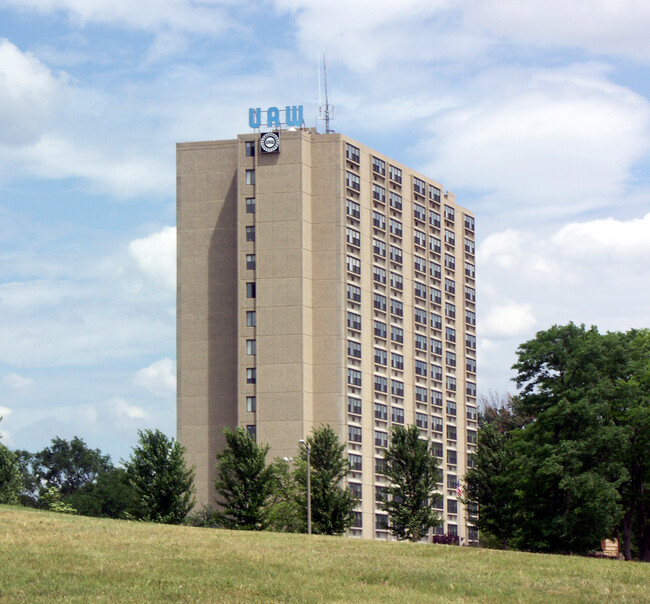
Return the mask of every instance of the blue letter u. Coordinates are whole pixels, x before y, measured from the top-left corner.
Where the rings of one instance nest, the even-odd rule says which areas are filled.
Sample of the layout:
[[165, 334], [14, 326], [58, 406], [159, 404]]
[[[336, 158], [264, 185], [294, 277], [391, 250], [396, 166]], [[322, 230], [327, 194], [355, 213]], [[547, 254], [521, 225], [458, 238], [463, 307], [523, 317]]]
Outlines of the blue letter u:
[[261, 108], [253, 109], [255, 108], [249, 108], [249, 126], [252, 128], [259, 128], [261, 123]]

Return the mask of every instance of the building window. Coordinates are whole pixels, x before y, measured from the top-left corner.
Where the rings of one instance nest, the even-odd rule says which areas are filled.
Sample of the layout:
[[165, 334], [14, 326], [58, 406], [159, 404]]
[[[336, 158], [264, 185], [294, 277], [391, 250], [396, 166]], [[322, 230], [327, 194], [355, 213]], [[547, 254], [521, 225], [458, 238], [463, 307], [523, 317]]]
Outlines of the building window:
[[385, 231], [386, 227], [385, 218], [385, 216], [379, 212], [375, 211], [373, 211], [373, 226], [381, 230]]
[[[438, 433], [443, 433], [443, 421], [441, 417], [435, 416], [431, 416], [432, 427], [432, 431]], [[440, 454], [437, 456], [442, 457], [442, 445], [440, 442]]]
[[428, 417], [426, 414], [420, 413], [416, 413], [416, 424], [419, 428], [426, 429], [428, 428]]
[[404, 424], [404, 410], [400, 408], [396, 407], [392, 407], [391, 410], [391, 419], [393, 423], [402, 424]]
[[431, 338], [431, 353], [435, 355], [441, 355], [442, 353], [442, 343], [439, 339]]
[[248, 425], [246, 426], [246, 430], [253, 440], [256, 440], [256, 427], [253, 423], [253, 425]]
[[419, 360], [415, 360], [415, 374], [423, 377], [427, 377], [428, 371], [427, 363], [423, 361]]
[[436, 202], [440, 202], [441, 198], [441, 190], [437, 187], [430, 185], [429, 188], [429, 195], [430, 199]]
[[359, 275], [361, 274], [361, 263], [359, 259], [352, 256], [347, 256], [347, 268], [348, 272]]
[[476, 337], [470, 334], [466, 334], [465, 341], [466, 339], [466, 347], [469, 349], [475, 350], [476, 348]]
[[464, 244], [465, 252], [469, 254], [474, 255], [475, 253], [475, 243], [472, 239], [465, 238], [464, 240]]
[[359, 176], [353, 173], [346, 171], [346, 186], [356, 191], [360, 191], [360, 181]]
[[348, 485], [349, 489], [352, 494], [357, 500], [361, 500], [362, 492], [362, 485], [358, 483], [349, 482]]
[[449, 367], [456, 367], [456, 355], [454, 352], [448, 351], [446, 353], [446, 365]]
[[467, 382], [466, 385], [466, 393], [467, 395], [472, 397], [476, 397], [477, 391], [476, 384], [472, 382]]
[[[447, 501], [447, 512], [450, 514], [457, 514], [458, 512], [458, 504], [457, 500], [454, 500], [450, 499], [448, 500]], [[450, 453], [456, 453], [451, 451], [447, 453], [449, 454]], [[450, 463], [449, 460], [448, 463]]]
[[254, 270], [256, 267], [256, 255], [254, 254], [247, 254], [246, 257], [246, 268], [249, 270]]
[[402, 237], [402, 224], [401, 222], [394, 219], [390, 219], [389, 225], [389, 229], [391, 234], [397, 237]]
[[414, 212], [414, 217], [416, 220], [425, 221], [426, 219], [426, 211], [425, 207], [420, 205], [420, 204], [415, 203], [413, 204]]
[[415, 254], [413, 259], [414, 263], [414, 269], [418, 272], [425, 274], [426, 274], [426, 260], [423, 258], [416, 255]]
[[245, 153], [246, 157], [251, 157], [255, 156], [255, 151], [256, 141], [245, 141]]
[[430, 211], [429, 214], [429, 222], [432, 227], [436, 228], [440, 228], [441, 226], [441, 218], [439, 213], [435, 211]]
[[426, 325], [427, 319], [427, 312], [424, 310], [416, 307], [414, 310], [414, 319], [417, 324]]
[[456, 416], [457, 409], [456, 406], [456, 402], [451, 400], [447, 400], [447, 405], [446, 407], [447, 415], [454, 416]]
[[455, 318], [456, 316], [456, 309], [455, 304], [447, 302], [445, 306], [445, 315], [450, 318]]
[[346, 148], [346, 158], [356, 163], [360, 163], [360, 149], [346, 142], [345, 150]]
[[358, 287], [347, 283], [347, 296], [348, 300], [355, 302], [361, 302], [361, 289]]
[[375, 446], [380, 447], [384, 447], [384, 448], [388, 446], [388, 434], [385, 432], [379, 431], [375, 431]]
[[374, 391], [379, 392], [387, 393], [387, 378], [382, 376], [374, 376]]
[[346, 233], [347, 243], [351, 245], [356, 247], [360, 247], [360, 232], [347, 226]]
[[417, 245], [421, 247], [426, 247], [426, 234], [416, 229], [414, 229], [413, 233], [413, 237], [415, 245]]
[[387, 351], [379, 348], [374, 348], [374, 360], [375, 364], [383, 366], [387, 366]]
[[426, 388], [418, 386], [416, 386], [415, 389], [415, 397], [416, 401], [423, 402], [427, 402], [427, 395], [428, 393]]
[[387, 334], [387, 327], [386, 323], [379, 321], [375, 320], [374, 323], [374, 335], [381, 338], [385, 339]]
[[401, 264], [402, 264], [402, 250], [399, 248], [391, 245], [390, 248], [390, 260], [396, 263]]
[[442, 407], [442, 393], [436, 390], [431, 390], [431, 402], [433, 406], [438, 407]]
[[373, 266], [373, 281], [382, 284], [386, 284], [387, 279], [387, 275], [386, 270], [380, 267]]
[[447, 229], [445, 229], [444, 237], [445, 239], [445, 243], [451, 246], [455, 245], [455, 233]]
[[362, 330], [361, 329], [361, 315], [348, 311], [347, 316], [347, 324], [348, 328], [358, 331]]
[[476, 316], [475, 312], [466, 309], [465, 314], [466, 324], [469, 325], [476, 325]]
[[400, 211], [402, 210], [402, 196], [394, 192], [390, 192], [389, 199], [390, 206], [394, 209]]
[[255, 169], [245, 170], [245, 183], [248, 185], [255, 185]]
[[475, 421], [477, 420], [477, 407], [467, 406], [466, 409], [466, 415], [468, 420]]
[[249, 355], [256, 355], [256, 340], [252, 339], [248, 340], [246, 340], [246, 354]]
[[388, 530], [389, 526], [388, 519], [388, 515], [384, 514], [380, 514], [376, 513], [375, 516], [375, 526], [376, 530]]
[[256, 412], [256, 397], [254, 396], [247, 396], [246, 399], [246, 408], [247, 412]]
[[255, 384], [256, 382], [256, 368], [247, 368], [246, 371], [246, 379], [247, 383], [251, 384]]
[[388, 414], [387, 405], [379, 403], [374, 403], [374, 418], [382, 420], [387, 420]]
[[447, 439], [452, 440], [457, 440], [457, 431], [456, 426], [451, 425], [447, 425]]
[[[426, 336], [419, 334], [414, 334], [414, 342], [415, 348], [420, 350], [427, 351], [428, 342]], [[426, 324], [426, 317], [423, 323]]]
[[402, 317], [403, 315], [403, 304], [400, 300], [391, 299], [391, 314], [395, 316]]
[[382, 176], [385, 176], [386, 170], [384, 161], [376, 157], [372, 157], [372, 168], [374, 172]]
[[352, 414], [361, 415], [362, 409], [362, 403], [361, 399], [352, 396], [348, 396], [348, 412]]
[[433, 329], [440, 330], [442, 327], [442, 318], [439, 314], [435, 313], [431, 313], [430, 318], [431, 326]]
[[348, 367], [348, 384], [354, 386], [362, 386], [362, 375], [360, 371]]
[[438, 288], [432, 287], [430, 290], [430, 299], [433, 304], [437, 304], [440, 305], [442, 301], [442, 292]]
[[246, 226], [246, 241], [249, 242], [254, 242], [255, 240], [255, 226]]
[[424, 196], [425, 194], [425, 182], [422, 180], [414, 176], [413, 181], [413, 186], [414, 192]]
[[250, 214], [254, 214], [256, 210], [256, 201], [254, 197], [250, 197], [252, 198], [246, 198], [245, 204], [246, 212]]
[[389, 168], [390, 179], [395, 182], [399, 184], [403, 183], [402, 182], [402, 170], [394, 166], [390, 165]]
[[465, 286], [465, 299], [470, 302], [475, 302], [476, 300], [476, 296], [475, 289], [469, 286]]
[[391, 326], [391, 340], [398, 343], [403, 343], [404, 337], [404, 333], [402, 328], [395, 326]]
[[361, 343], [349, 340], [347, 342], [347, 350], [348, 356], [361, 359]]
[[449, 254], [445, 254], [445, 266], [446, 268], [451, 270], [455, 270], [455, 257]]
[[469, 262], [465, 262], [465, 275], [470, 278], [475, 278], [475, 266]]
[[476, 373], [476, 360], [471, 358], [466, 358], [466, 369], [467, 371], [472, 373]]
[[473, 232], [475, 229], [475, 222], [473, 217], [466, 215], [464, 217], [464, 224], [465, 228]]
[[457, 463], [457, 452], [453, 450], [448, 450], [447, 453], [447, 463], [449, 464], [456, 465]]
[[404, 383], [398, 380], [391, 380], [391, 394], [395, 396], [402, 397], [404, 396]]
[[246, 311], [246, 323], [247, 327], [255, 327], [256, 325], [256, 311]]
[[387, 470], [387, 461], [384, 459], [376, 458], [375, 461], [375, 473], [379, 475], [385, 475]]
[[430, 251], [436, 253], [440, 254], [441, 252], [441, 240], [438, 238], [433, 236], [429, 238], [430, 246]]
[[374, 295], [373, 293], [373, 304], [375, 309], [382, 311], [386, 311], [386, 297], [380, 294], [375, 293]]
[[404, 358], [401, 354], [393, 352], [392, 354], [391, 352], [391, 364], [392, 368], [399, 370], [403, 370], [404, 366]]
[[352, 217], [356, 219], [360, 219], [360, 205], [352, 200], [348, 199], [346, 201], [346, 209], [347, 215]]
[[453, 294], [455, 294], [455, 282], [452, 280], [447, 278], [446, 280], [445, 278], [445, 289], [446, 293]]
[[383, 242], [376, 239], [373, 239], [373, 253], [378, 256], [385, 258], [386, 256], [386, 244]]
[[430, 276], [436, 279], [440, 279], [441, 277], [441, 265], [437, 263], [431, 261], [430, 266]]
[[436, 364], [431, 364], [431, 379], [435, 381], [441, 381], [442, 379], [442, 367]]
[[385, 204], [386, 194], [385, 189], [379, 185], [373, 184], [372, 187], [372, 193], [373, 199], [378, 201]]
[[349, 456], [350, 469], [354, 471], [362, 471], [362, 456], [360, 455], [350, 453]]
[[362, 428], [355, 426], [348, 426], [348, 441], [352, 442], [361, 443], [362, 441]]
[[246, 285], [246, 297], [250, 299], [256, 297], [256, 283], [254, 282], [247, 282]]
[[426, 285], [423, 283], [417, 282], [414, 282], [414, 293], [415, 297], [420, 298], [426, 299]]
[[448, 205], [444, 205], [444, 214], [445, 220], [452, 221], [454, 221], [455, 215], [455, 213], [454, 208]]
[[451, 376], [447, 376], [446, 379], [446, 387], [448, 391], [456, 392], [456, 380], [455, 378]]

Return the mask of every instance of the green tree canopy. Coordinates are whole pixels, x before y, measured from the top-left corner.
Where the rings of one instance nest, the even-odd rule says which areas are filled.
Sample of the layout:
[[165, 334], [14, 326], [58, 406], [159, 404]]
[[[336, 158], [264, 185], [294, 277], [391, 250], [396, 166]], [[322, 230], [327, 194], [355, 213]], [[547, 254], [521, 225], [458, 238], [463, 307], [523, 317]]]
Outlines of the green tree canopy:
[[419, 428], [414, 424], [407, 427], [397, 426], [392, 427], [390, 446], [384, 452], [386, 463], [386, 475], [389, 481], [387, 501], [382, 502], [382, 507], [388, 512], [391, 532], [400, 540], [418, 541], [427, 535], [429, 529], [440, 524], [441, 520], [433, 506], [434, 501], [442, 499], [442, 495], [436, 492], [436, 485], [438, 478], [438, 461], [428, 442], [420, 438]]
[[[329, 426], [322, 426], [313, 430], [311, 435], [307, 436], [305, 440], [310, 449], [312, 532], [319, 534], [341, 534], [350, 527], [353, 517], [353, 510], [357, 500], [344, 485], [349, 469], [349, 463], [345, 454], [345, 447], [334, 430]], [[300, 490], [300, 503], [305, 519], [307, 512], [306, 480], [307, 476], [307, 449], [305, 445], [301, 445], [295, 473]]]
[[264, 461], [270, 446], [257, 444], [250, 434], [241, 426], [234, 429], [224, 428], [223, 433], [226, 439], [226, 446], [221, 454], [217, 454], [217, 478], [215, 483], [216, 491], [220, 497], [217, 501], [220, 507], [219, 518], [222, 524], [229, 528], [252, 530], [261, 530], [267, 527], [268, 500], [274, 489], [274, 472], [272, 467], [267, 467]]
[[128, 461], [124, 463], [129, 481], [135, 489], [138, 499], [138, 517], [149, 521], [173, 524], [181, 523], [194, 505], [194, 468], [187, 468], [183, 457], [184, 449], [179, 442], [169, 438], [158, 430], [139, 431], [139, 444], [135, 447]]
[[19, 501], [19, 496], [23, 488], [23, 479], [17, 458], [4, 444], [0, 443], [0, 503], [7, 504], [17, 504]]

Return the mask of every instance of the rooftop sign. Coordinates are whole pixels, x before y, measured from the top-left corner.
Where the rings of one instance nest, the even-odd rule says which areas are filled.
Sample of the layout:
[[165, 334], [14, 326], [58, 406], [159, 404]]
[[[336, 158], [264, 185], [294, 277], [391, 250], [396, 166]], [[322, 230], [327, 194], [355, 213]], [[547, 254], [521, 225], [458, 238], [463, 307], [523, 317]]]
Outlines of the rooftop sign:
[[297, 106], [287, 106], [282, 111], [276, 107], [269, 107], [266, 111], [262, 111], [261, 108], [249, 108], [249, 126], [255, 130], [263, 126], [270, 128], [281, 128], [282, 126], [293, 127], [299, 127], [303, 125], [303, 105]]

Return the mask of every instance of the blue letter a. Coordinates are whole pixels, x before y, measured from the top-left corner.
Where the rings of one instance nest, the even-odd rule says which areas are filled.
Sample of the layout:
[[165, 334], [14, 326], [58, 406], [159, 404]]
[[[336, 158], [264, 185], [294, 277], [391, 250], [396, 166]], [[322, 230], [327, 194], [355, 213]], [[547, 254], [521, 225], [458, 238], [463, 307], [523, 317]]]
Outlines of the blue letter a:
[[280, 118], [279, 111], [277, 107], [269, 107], [267, 111], [267, 125], [269, 128], [275, 126], [276, 128], [280, 128]]

